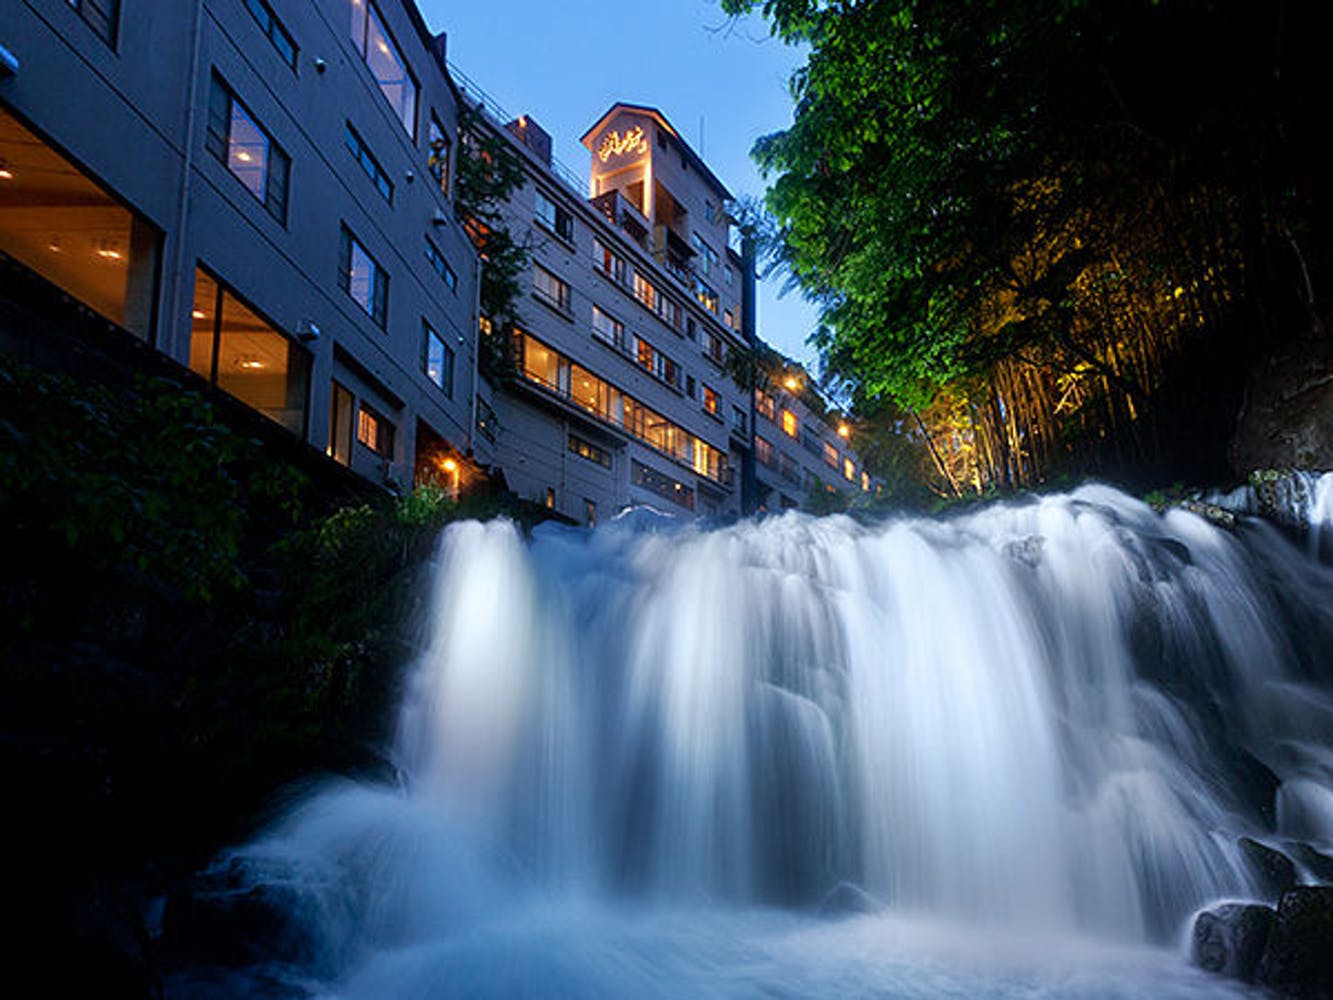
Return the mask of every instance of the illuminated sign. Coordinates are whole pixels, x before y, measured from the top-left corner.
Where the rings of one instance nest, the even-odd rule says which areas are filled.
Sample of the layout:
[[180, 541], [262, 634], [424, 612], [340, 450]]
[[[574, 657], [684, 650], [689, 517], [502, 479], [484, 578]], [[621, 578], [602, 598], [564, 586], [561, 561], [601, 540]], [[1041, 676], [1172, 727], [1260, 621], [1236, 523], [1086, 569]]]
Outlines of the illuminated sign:
[[597, 155], [602, 162], [606, 162], [613, 155], [631, 154], [635, 155], [647, 153], [648, 145], [641, 126], [635, 126], [622, 134], [616, 130], [608, 131], [602, 138], [597, 150]]

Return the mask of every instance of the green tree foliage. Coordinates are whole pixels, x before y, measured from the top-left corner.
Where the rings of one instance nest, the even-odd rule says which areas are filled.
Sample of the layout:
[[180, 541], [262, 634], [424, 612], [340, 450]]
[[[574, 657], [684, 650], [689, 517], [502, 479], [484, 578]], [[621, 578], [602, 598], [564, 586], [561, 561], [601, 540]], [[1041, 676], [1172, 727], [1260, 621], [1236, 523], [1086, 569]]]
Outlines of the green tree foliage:
[[1146, 414], [1162, 415], [1167, 377], [1191, 343], [1247, 321], [1259, 339], [1268, 324], [1309, 324], [1320, 299], [1328, 255], [1327, 145], [1322, 136], [1326, 91], [1313, 4], [1229, 0], [842, 0], [722, 0], [730, 14], [759, 9], [779, 38], [811, 47], [808, 62], [792, 79], [796, 115], [791, 128], [760, 140], [753, 154], [771, 180], [767, 201], [778, 231], [767, 249], [823, 311], [817, 339], [833, 375], [850, 380], [860, 407], [890, 403], [924, 419], [917, 432], [962, 461], [955, 475], [969, 485], [1030, 483], [1071, 451], [1111, 435], [1127, 436], [1145, 454], [1157, 445], [1141, 427]]
[[492, 375], [506, 374], [510, 363], [507, 332], [517, 319], [517, 306], [523, 290], [522, 279], [528, 265], [528, 248], [515, 239], [504, 223], [505, 205], [514, 193], [524, 186], [526, 179], [522, 162], [504, 138], [494, 133], [485, 122], [483, 109], [460, 105], [460, 133], [464, 141], [458, 158], [454, 204], [456, 217], [461, 221], [481, 258], [480, 313], [490, 324], [480, 341], [482, 371]]

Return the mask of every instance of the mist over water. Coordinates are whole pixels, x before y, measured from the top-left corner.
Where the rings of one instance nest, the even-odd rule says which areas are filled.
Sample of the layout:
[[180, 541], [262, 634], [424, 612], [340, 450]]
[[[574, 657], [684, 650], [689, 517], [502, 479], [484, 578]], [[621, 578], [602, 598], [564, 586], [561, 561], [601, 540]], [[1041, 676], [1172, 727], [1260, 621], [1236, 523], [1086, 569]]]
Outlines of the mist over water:
[[430, 640], [409, 679], [396, 742], [402, 787], [336, 786], [310, 798], [270, 835], [240, 853], [256, 876], [297, 884], [322, 942], [307, 971], [319, 996], [1213, 996], [1231, 988], [1186, 967], [1174, 950], [1192, 913], [1218, 898], [1256, 896], [1237, 837], [1333, 843], [1333, 710], [1327, 654], [1333, 647], [1333, 572], [1260, 521], [1228, 533], [1183, 510], [1160, 515], [1112, 488], [1094, 487], [946, 519], [900, 519], [873, 526], [793, 514], [705, 530], [638, 511], [594, 531], [543, 527], [528, 541], [506, 522], [457, 524], [442, 538]]

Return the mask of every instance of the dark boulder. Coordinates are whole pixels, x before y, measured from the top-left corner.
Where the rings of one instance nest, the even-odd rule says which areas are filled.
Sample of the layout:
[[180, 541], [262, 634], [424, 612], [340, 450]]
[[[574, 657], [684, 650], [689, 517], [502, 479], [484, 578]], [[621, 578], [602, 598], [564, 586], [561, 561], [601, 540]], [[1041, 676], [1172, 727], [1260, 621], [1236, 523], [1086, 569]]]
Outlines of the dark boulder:
[[883, 904], [859, 886], [851, 882], [843, 881], [838, 883], [824, 896], [819, 905], [819, 912], [823, 915], [847, 915], [873, 913], [883, 910]]
[[1328, 884], [1333, 884], [1333, 857], [1316, 850], [1308, 844], [1300, 842], [1289, 845], [1289, 849], [1293, 859], [1305, 868], [1315, 880]]
[[1278, 906], [1267, 948], [1258, 971], [1258, 980], [1287, 996], [1307, 998], [1333, 998], [1333, 888], [1317, 887], [1299, 887], [1284, 894]]
[[163, 917], [162, 950], [173, 965], [210, 965], [238, 967], [264, 962], [303, 964], [312, 963], [319, 951], [312, 918], [315, 907], [308, 891], [288, 882], [253, 882], [236, 866], [223, 871], [204, 873], [189, 886], [169, 896]]
[[1253, 981], [1263, 959], [1275, 918], [1275, 911], [1270, 907], [1258, 904], [1235, 903], [1222, 905], [1199, 914], [1194, 925], [1192, 944], [1192, 959], [1196, 965], [1210, 972], [1246, 981]]
[[1247, 837], [1243, 837], [1238, 840], [1238, 844], [1256, 878], [1257, 883], [1263, 898], [1275, 901], [1296, 885], [1296, 869], [1292, 861], [1283, 853]]

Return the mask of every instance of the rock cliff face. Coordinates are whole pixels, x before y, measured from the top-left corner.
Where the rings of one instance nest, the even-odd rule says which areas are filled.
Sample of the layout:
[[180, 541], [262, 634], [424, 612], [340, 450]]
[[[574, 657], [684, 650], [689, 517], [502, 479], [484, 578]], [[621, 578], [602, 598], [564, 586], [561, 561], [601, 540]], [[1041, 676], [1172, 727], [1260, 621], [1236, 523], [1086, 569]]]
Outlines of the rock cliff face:
[[1302, 339], [1285, 345], [1262, 363], [1251, 378], [1246, 397], [1228, 453], [1229, 463], [1238, 474], [1245, 475], [1252, 469], [1277, 468], [1333, 469], [1333, 336], [1316, 339]]

